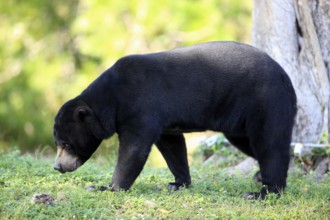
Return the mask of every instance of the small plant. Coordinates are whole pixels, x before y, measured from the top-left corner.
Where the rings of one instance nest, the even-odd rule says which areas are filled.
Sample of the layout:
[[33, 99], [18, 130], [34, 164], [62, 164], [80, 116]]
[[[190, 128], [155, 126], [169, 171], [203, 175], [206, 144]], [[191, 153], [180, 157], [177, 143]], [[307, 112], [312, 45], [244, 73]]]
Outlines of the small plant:
[[227, 141], [223, 135], [215, 135], [208, 138], [201, 142], [200, 147], [204, 160], [208, 159], [208, 158], [214, 154], [226, 154], [224, 155], [225, 157], [227, 153], [228, 155], [228, 151], [227, 149], [229, 145], [228, 141]]
[[205, 161], [214, 156], [218, 157], [216, 164], [221, 167], [223, 167], [232, 166], [236, 164], [241, 160], [246, 157], [245, 155], [236, 148], [230, 144], [226, 138], [221, 134], [219, 135], [215, 135], [208, 138], [201, 142], [200, 147], [200, 151], [203, 157], [204, 162]]
[[328, 133], [329, 132], [323, 131], [322, 136], [320, 138], [320, 143], [329, 144], [330, 142], [330, 137]]

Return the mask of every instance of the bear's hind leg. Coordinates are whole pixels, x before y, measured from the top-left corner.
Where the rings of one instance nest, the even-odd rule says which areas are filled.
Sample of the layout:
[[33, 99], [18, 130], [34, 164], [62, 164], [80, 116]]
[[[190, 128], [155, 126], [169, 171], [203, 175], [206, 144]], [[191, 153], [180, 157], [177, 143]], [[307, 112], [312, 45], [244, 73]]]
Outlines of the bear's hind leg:
[[290, 137], [286, 141], [282, 135], [282, 139], [278, 138], [279, 139], [268, 140], [263, 144], [259, 142], [259, 145], [254, 145], [258, 147], [257, 155], [257, 159], [259, 163], [261, 175], [262, 182], [263, 186], [260, 193], [250, 193], [246, 195], [247, 198], [251, 198], [255, 199], [259, 198], [264, 199], [268, 193], [274, 193], [280, 196], [280, 195], [284, 190], [286, 186], [286, 181], [287, 175], [290, 159]]
[[173, 135], [163, 134], [156, 143], [156, 145], [163, 156], [168, 166], [175, 178], [175, 183], [169, 183], [169, 187], [172, 189], [177, 190], [184, 186], [188, 187], [191, 183], [191, 180], [187, 156], [187, 151], [184, 136], [181, 134], [177, 135]]
[[255, 158], [254, 153], [253, 153], [251, 148], [250, 147], [250, 142], [248, 138], [249, 137], [245, 137], [235, 136], [224, 133], [225, 136], [230, 143], [244, 153], [249, 156]]
[[[231, 144], [247, 155], [255, 159], [256, 159], [251, 147], [250, 146], [250, 142], [248, 138], [249, 137], [239, 136], [235, 136], [224, 133], [225, 136]], [[254, 175], [253, 180], [257, 183], [261, 183], [261, 176], [260, 171], [257, 171]]]

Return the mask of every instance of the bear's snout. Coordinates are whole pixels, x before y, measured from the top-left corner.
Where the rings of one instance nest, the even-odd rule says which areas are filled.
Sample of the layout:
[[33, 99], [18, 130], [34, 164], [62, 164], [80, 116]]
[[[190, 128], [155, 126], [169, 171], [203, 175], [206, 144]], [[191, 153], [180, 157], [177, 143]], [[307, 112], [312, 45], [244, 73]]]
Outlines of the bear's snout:
[[53, 168], [58, 171], [62, 173], [70, 172], [74, 171], [83, 164], [83, 162], [78, 156], [68, 152], [68, 150], [64, 149], [65, 148], [59, 146], [57, 149], [57, 155], [55, 163]]
[[59, 163], [55, 163], [54, 165], [54, 169], [62, 173], [65, 173], [65, 171], [64, 171]]

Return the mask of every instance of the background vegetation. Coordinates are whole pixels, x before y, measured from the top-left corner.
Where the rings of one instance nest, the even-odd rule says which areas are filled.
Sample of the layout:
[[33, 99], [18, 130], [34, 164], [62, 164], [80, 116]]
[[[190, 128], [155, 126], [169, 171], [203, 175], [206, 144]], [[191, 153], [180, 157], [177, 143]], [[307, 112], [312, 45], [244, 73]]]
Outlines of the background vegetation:
[[[49, 1], [39, 0], [22, 1], [18, 0], [5, 0], [0, 5], [0, 149], [17, 145], [24, 151], [31, 151], [37, 149], [42, 149], [53, 144], [52, 131], [53, 119], [60, 106], [67, 100], [79, 94], [96, 77], [115, 62], [118, 58], [127, 54], [136, 53], [154, 52], [166, 49], [208, 41], [221, 40], [233, 40], [245, 42], [249, 42], [251, 25], [251, 1], [229, 0], [182, 0], [178, 1], [162, 0], [129, 0], [125, 1], [117, 0], [110, 1], [102, 0], [53, 0]], [[112, 146], [114, 139], [107, 146]]]

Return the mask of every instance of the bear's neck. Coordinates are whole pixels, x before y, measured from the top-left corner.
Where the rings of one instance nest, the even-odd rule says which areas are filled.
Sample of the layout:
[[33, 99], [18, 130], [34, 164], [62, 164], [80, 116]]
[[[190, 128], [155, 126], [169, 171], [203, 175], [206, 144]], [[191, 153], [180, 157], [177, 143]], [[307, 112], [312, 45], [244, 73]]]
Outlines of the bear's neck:
[[115, 117], [116, 117], [115, 111], [116, 107], [116, 102], [115, 95], [113, 92], [113, 83], [110, 77], [109, 73], [105, 72], [99, 76], [96, 80], [83, 91], [79, 97], [81, 99], [93, 110], [100, 123], [105, 131], [105, 137], [102, 139], [105, 139], [113, 135], [116, 131]]

